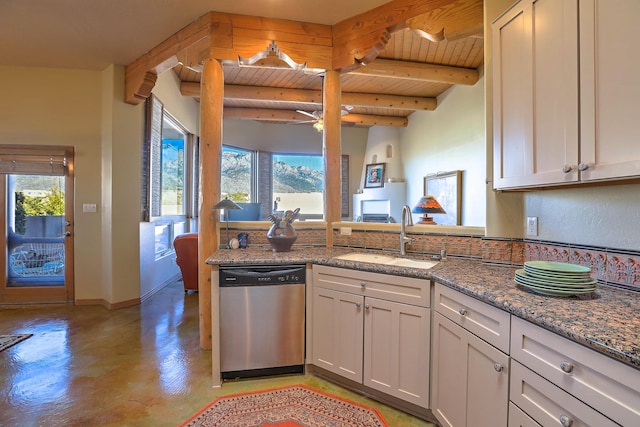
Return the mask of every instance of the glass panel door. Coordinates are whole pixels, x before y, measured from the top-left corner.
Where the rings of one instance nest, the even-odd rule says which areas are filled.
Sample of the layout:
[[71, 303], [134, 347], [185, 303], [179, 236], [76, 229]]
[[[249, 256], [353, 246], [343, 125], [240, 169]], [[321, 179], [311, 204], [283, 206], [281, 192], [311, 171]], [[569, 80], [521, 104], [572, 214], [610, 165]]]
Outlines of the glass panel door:
[[73, 263], [69, 261], [72, 250], [72, 236], [73, 232], [71, 207], [67, 195], [72, 193], [72, 180], [66, 176], [26, 174], [3, 174], [1, 177], [5, 210], [4, 220], [5, 224], [4, 267], [3, 279], [0, 288], [0, 303], [23, 303], [66, 302], [73, 301]]

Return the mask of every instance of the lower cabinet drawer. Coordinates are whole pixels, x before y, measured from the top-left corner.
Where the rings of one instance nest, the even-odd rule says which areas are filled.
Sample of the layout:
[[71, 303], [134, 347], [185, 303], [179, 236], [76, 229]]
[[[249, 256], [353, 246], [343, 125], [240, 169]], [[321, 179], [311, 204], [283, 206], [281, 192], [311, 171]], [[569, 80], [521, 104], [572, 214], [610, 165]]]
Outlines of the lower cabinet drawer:
[[621, 425], [626, 426], [640, 426], [640, 370], [634, 368], [545, 329], [519, 318], [513, 317], [511, 327], [512, 332], [511, 349], [511, 357], [529, 368], [568, 393], [574, 396]]
[[505, 354], [509, 354], [510, 314], [505, 311], [447, 287], [437, 282], [435, 287], [433, 308], [438, 312], [500, 350]]
[[589, 406], [544, 379], [516, 361], [512, 360], [511, 366], [510, 389], [510, 400], [533, 419], [543, 426], [591, 427], [613, 427], [618, 425]]
[[509, 403], [509, 408], [508, 427], [541, 427], [540, 425], [525, 413], [512, 402]]

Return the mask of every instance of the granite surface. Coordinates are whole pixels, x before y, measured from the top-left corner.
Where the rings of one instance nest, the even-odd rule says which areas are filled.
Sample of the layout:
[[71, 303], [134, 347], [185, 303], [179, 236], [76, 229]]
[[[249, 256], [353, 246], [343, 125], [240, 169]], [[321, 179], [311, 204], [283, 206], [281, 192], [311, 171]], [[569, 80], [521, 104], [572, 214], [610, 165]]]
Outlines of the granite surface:
[[[354, 249], [294, 246], [290, 252], [275, 253], [268, 247], [249, 248], [241, 250], [219, 250], [206, 260], [208, 264], [214, 265], [312, 263], [403, 276], [431, 279], [485, 302], [630, 365], [640, 369], [640, 293], [599, 285], [594, 293], [585, 296], [555, 297], [539, 295], [514, 283], [515, 270], [519, 267], [487, 264], [478, 260], [448, 257], [429, 270], [333, 259], [337, 256], [353, 252]], [[398, 253], [383, 253], [398, 257]]]

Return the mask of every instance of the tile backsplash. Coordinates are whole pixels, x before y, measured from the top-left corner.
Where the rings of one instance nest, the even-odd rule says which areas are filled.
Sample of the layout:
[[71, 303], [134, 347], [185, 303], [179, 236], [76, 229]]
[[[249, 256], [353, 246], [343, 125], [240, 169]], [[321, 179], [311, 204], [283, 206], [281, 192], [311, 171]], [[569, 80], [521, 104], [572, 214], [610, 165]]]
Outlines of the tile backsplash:
[[[579, 245], [556, 242], [521, 239], [486, 237], [479, 235], [465, 235], [441, 233], [411, 232], [406, 235], [414, 239], [407, 247], [407, 253], [412, 256], [423, 257], [439, 254], [443, 248], [449, 256], [479, 259], [487, 263], [501, 264], [518, 266], [529, 260], [541, 260], [574, 263], [592, 268], [592, 277], [596, 278], [600, 283], [640, 292], [640, 251], [619, 250], [612, 248]], [[334, 246], [358, 249], [395, 251], [399, 252], [399, 232], [395, 229], [352, 229], [350, 235], [341, 235], [339, 227], [334, 227], [332, 238]], [[295, 244], [303, 246], [326, 246], [326, 229], [316, 226], [305, 227], [303, 223], [297, 224], [298, 238]], [[241, 231], [249, 233], [249, 245], [270, 245], [266, 239], [266, 230], [262, 227], [242, 227], [237, 229], [230, 228], [230, 234], [234, 236]]]

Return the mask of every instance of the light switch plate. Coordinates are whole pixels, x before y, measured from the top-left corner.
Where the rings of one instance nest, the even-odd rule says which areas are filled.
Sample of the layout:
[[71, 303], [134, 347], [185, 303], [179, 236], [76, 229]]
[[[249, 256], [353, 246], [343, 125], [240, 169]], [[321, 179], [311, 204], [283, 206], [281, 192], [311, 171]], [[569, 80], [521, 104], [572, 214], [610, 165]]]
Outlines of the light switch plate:
[[527, 217], [526, 229], [526, 233], [527, 237], [537, 237], [538, 235], [538, 217]]
[[97, 212], [97, 205], [95, 204], [84, 204], [82, 205], [83, 209], [83, 213], [93, 213]]

